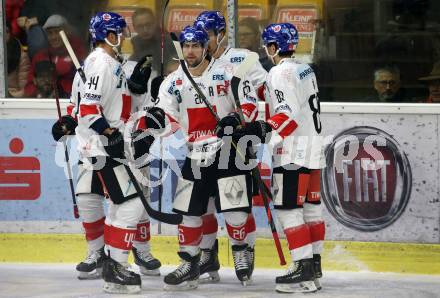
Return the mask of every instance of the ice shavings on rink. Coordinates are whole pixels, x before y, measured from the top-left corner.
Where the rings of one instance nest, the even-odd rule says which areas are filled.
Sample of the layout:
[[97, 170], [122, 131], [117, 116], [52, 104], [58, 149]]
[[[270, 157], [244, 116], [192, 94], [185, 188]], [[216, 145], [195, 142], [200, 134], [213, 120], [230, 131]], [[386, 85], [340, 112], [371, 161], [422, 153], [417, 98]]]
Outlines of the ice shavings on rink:
[[[76, 277], [75, 267], [72, 263], [68, 265], [48, 264], [22, 264], [0, 263], [0, 297], [55, 297], [59, 298], [72, 297], [137, 297], [133, 295], [109, 295], [102, 292], [102, 280], [79, 281]], [[294, 294], [295, 297], [311, 297], [315, 298], [328, 297], [354, 298], [375, 297], [398, 298], [415, 297], [419, 298], [440, 297], [440, 276], [426, 275], [410, 275], [362, 272], [325, 272], [322, 280], [323, 290], [310, 294]], [[175, 267], [166, 266], [161, 269], [162, 277], [142, 277], [142, 292], [138, 297], [211, 297], [285, 297], [287, 294], [277, 294], [274, 290], [274, 282], [275, 276], [281, 274], [284, 270], [256, 269], [253, 278], [253, 284], [243, 288], [237, 280], [233, 268], [222, 268], [220, 272], [221, 280], [218, 284], [201, 284], [197, 290], [185, 292], [163, 292], [163, 276]]]

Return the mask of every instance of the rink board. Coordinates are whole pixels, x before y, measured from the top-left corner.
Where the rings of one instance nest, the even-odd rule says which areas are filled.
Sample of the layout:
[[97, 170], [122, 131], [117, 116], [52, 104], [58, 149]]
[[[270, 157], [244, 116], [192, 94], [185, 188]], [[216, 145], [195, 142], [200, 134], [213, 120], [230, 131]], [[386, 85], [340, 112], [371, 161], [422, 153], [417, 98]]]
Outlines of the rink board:
[[[337, 271], [358, 271], [406, 273], [440, 275], [440, 245], [424, 244], [367, 242], [332, 241], [326, 241], [322, 258], [324, 270]], [[82, 259], [86, 250], [85, 242], [83, 236], [78, 234], [9, 234], [0, 234], [0, 262], [15, 263], [75, 263]], [[151, 242], [153, 254], [165, 265], [175, 265], [179, 263], [177, 253], [178, 245], [177, 236], [153, 236]], [[256, 246], [256, 268], [281, 268], [272, 239], [257, 239]], [[219, 256], [222, 266], [233, 267], [233, 263], [227, 238], [221, 237], [219, 243]], [[290, 260], [286, 242], [282, 238], [282, 244], [286, 258]]]
[[[326, 226], [326, 249], [323, 263], [331, 270], [351, 270], [385, 272], [440, 274], [439, 264], [440, 222], [440, 192], [439, 123], [440, 107], [436, 105], [429, 106], [404, 104], [399, 105], [322, 103], [321, 121], [331, 124], [324, 126], [323, 135], [335, 136], [354, 128], [357, 133], [366, 127], [378, 134], [383, 132], [395, 142], [398, 152], [407, 158], [408, 171], [396, 171], [387, 177], [392, 180], [379, 183], [379, 188], [386, 184], [390, 200], [369, 196], [354, 186], [357, 175], [365, 175], [352, 170], [344, 179], [330, 171], [324, 174], [323, 197]], [[71, 200], [63, 162], [63, 152], [53, 141], [50, 135], [50, 128], [56, 115], [53, 100], [29, 100], [15, 101], [1, 100], [0, 121], [0, 158], [5, 162], [1, 164], [0, 199], [0, 262], [61, 262], [74, 263], [83, 257], [85, 243], [81, 235], [81, 223], [73, 218]], [[258, 233], [257, 254], [257, 266], [272, 268], [278, 265], [263, 207], [253, 207]], [[153, 251], [162, 259], [177, 264], [177, 240], [173, 237], [153, 237]], [[185, 156], [181, 138], [175, 137], [166, 151], [168, 161], [175, 156], [178, 164]], [[170, 211], [175, 180], [169, 174], [164, 189], [163, 210]], [[232, 266], [228, 249], [223, 248], [220, 253], [223, 265]], [[175, 235], [175, 228], [162, 224], [161, 229], [162, 235]], [[70, 147], [71, 159], [75, 176], [76, 150], [73, 142]], [[376, 210], [392, 210], [396, 205], [400, 208], [395, 214], [380, 214]], [[359, 229], [359, 220], [373, 229], [368, 231]], [[342, 207], [331, 211], [332, 199]], [[349, 199], [345, 198], [342, 187], [348, 185]], [[220, 236], [226, 236], [220, 216]], [[157, 234], [157, 222], [152, 221], [152, 232]], [[157, 189], [153, 189], [152, 201], [157, 200]], [[156, 143], [152, 150], [154, 154], [158, 154], [158, 147]], [[222, 239], [222, 246], [226, 246], [226, 240]], [[363, 210], [372, 211], [362, 215]], [[64, 236], [59, 233], [74, 234]], [[333, 185], [327, 182], [335, 180]], [[157, 201], [153, 205], [157, 210]], [[351, 216], [347, 222], [347, 214]]]

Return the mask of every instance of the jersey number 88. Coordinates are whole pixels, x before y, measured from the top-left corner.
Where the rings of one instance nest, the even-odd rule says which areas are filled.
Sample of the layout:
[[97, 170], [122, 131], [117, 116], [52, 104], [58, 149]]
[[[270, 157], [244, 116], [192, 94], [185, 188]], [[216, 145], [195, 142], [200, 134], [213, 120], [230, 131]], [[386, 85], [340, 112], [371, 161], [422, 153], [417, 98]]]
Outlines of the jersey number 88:
[[309, 101], [309, 106], [311, 110], [313, 113], [313, 120], [316, 132], [319, 133], [321, 132], [322, 128], [320, 118], [320, 103], [317, 92], [316, 94], [312, 94], [309, 98], [308, 103]]

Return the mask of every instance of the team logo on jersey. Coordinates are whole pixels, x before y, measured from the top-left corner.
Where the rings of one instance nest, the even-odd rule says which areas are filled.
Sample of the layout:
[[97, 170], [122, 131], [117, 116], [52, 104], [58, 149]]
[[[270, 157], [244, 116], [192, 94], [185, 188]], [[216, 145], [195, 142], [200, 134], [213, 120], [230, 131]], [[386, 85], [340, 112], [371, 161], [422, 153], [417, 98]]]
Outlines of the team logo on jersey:
[[105, 21], [109, 21], [111, 18], [110, 14], [105, 13], [105, 14], [102, 15], [102, 19]]
[[399, 144], [391, 135], [377, 128], [364, 126], [347, 129], [336, 136], [333, 141], [325, 150], [325, 155], [327, 166], [322, 173], [322, 198], [329, 212], [342, 224], [353, 229], [363, 231], [375, 231], [383, 229], [398, 219], [404, 211], [410, 198], [412, 183], [412, 176], [410, 164], [406, 155]]
[[218, 96], [226, 96], [228, 94], [228, 90], [230, 83], [230, 81], [224, 81], [224, 85], [222, 84], [220, 84], [216, 85], [217, 91]]
[[177, 79], [175, 82], [176, 86], [182, 85], [182, 80], [181, 79]]

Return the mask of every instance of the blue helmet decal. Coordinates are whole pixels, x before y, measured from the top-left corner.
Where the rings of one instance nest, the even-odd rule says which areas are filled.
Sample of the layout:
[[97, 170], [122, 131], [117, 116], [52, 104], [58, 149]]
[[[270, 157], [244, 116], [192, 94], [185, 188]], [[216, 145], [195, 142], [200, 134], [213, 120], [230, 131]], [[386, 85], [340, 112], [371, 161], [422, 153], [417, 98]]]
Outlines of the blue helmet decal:
[[219, 11], [202, 11], [196, 19], [194, 23], [194, 26], [203, 28], [206, 32], [207, 31], [213, 30], [216, 34], [217, 33], [221, 30], [225, 30], [226, 26], [225, 18], [224, 18], [223, 14]]
[[207, 45], [209, 39], [207, 34], [206, 31], [205, 31], [198, 27], [192, 26], [186, 26], [181, 32], [179, 36], [179, 40], [181, 44], [182, 44], [186, 42], [194, 42], [199, 43], [203, 46]]
[[116, 13], [110, 12], [99, 12], [91, 18], [89, 27], [89, 31], [91, 35], [93, 42], [100, 41], [104, 41], [110, 31], [120, 35], [127, 26], [126, 22], [122, 16]]
[[278, 46], [280, 53], [291, 51], [295, 50], [299, 41], [298, 32], [296, 28], [293, 24], [287, 23], [274, 23], [276, 24], [271, 24], [266, 27], [262, 34], [263, 44], [266, 46], [271, 43], [275, 43]]

